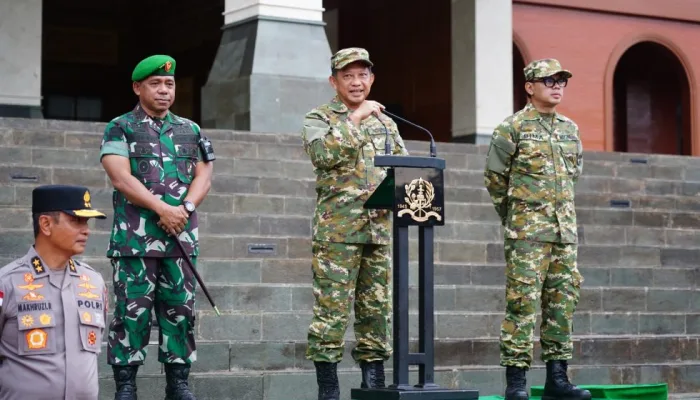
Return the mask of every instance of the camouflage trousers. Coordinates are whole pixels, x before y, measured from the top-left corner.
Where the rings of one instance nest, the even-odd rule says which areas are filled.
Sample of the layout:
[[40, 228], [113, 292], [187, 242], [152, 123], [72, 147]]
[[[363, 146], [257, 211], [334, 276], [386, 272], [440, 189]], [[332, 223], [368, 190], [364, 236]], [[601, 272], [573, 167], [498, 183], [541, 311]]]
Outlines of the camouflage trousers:
[[537, 308], [541, 303], [542, 315], [540, 329], [541, 359], [545, 362], [551, 360], [567, 360], [572, 358], [573, 348], [571, 337], [573, 326], [573, 316], [580, 297], [579, 291], [583, 279], [577, 268], [577, 244], [569, 244], [538, 242], [523, 240], [506, 239], [505, 244], [506, 272], [506, 314], [501, 326], [500, 342], [501, 366], [531, 367], [533, 355], [533, 335], [536, 322]]
[[[123, 257], [112, 259], [115, 298], [114, 315], [109, 328], [107, 355], [109, 365], [141, 365], [145, 362], [152, 324], [151, 310], [155, 307], [155, 313], [159, 329], [159, 342], [158, 359], [161, 363], [180, 364], [190, 364], [196, 360], [196, 354], [194, 330], [195, 314], [195, 296], [196, 280], [183, 258], [149, 258]], [[192, 257], [193, 264], [196, 265], [196, 257]]]
[[356, 362], [386, 360], [391, 356], [392, 350], [390, 343], [391, 315], [391, 294], [390, 245], [332, 243], [328, 242], [313, 242], [312, 247], [313, 292], [315, 299], [313, 310], [314, 315], [308, 331], [308, 342], [306, 358], [314, 361], [337, 362], [342, 361], [345, 345], [344, 338], [353, 302], [355, 317], [354, 330], [357, 343], [352, 352], [352, 357]]

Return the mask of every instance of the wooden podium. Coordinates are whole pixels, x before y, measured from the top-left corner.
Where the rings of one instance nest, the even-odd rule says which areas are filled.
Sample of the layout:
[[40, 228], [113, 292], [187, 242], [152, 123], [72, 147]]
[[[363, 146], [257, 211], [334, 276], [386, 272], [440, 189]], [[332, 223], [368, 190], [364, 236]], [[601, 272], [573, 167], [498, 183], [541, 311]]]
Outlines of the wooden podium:
[[[444, 198], [444, 178], [445, 160], [434, 157], [380, 155], [375, 157], [375, 167], [388, 167], [387, 176], [363, 206], [369, 209], [393, 210], [393, 383], [386, 388], [356, 388], [351, 390], [351, 399], [356, 400], [420, 399], [425, 400], [478, 400], [478, 391], [471, 389], [449, 389], [440, 387], [434, 383], [434, 227], [445, 225]], [[419, 226], [419, 353], [409, 353], [409, 230], [410, 226]], [[419, 376], [417, 385], [409, 384], [409, 365], [419, 365]]]

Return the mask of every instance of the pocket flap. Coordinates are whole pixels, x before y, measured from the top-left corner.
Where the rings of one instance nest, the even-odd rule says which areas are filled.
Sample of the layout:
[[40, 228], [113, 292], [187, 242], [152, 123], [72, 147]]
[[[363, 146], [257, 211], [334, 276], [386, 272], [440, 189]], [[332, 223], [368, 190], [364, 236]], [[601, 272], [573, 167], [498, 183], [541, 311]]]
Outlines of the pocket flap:
[[494, 146], [495, 146], [505, 151], [508, 155], [512, 155], [514, 154], [516, 150], [516, 146], [515, 144], [504, 137], [499, 135], [494, 140]]
[[140, 157], [159, 158], [159, 154], [155, 153], [154, 147], [151, 142], [133, 142], [129, 144], [129, 153], [130, 157], [136, 158]]

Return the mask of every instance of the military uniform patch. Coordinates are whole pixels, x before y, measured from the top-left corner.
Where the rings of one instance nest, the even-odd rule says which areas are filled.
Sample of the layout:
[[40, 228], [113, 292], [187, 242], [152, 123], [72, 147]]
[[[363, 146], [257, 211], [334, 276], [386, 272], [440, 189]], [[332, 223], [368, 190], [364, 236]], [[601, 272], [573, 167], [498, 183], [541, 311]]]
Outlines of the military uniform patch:
[[29, 292], [29, 293], [24, 296], [23, 295], [23, 300], [28, 301], [39, 301], [44, 299], [44, 296], [40, 294], [37, 294], [33, 292]]
[[46, 348], [47, 344], [48, 334], [44, 330], [40, 329], [34, 329], [26, 334], [26, 341], [29, 349], [35, 350], [42, 349]]
[[71, 259], [69, 259], [69, 268], [70, 272], [77, 273], [74, 261]]
[[42, 284], [34, 284], [34, 278], [32, 274], [27, 272], [24, 276], [24, 281], [28, 284], [18, 286], [19, 289], [27, 290], [29, 291], [33, 291], [44, 287], [44, 285]]
[[44, 268], [39, 257], [33, 257], [31, 263], [32, 263], [32, 267], [34, 270], [36, 274], [40, 274], [44, 273]]
[[21, 317], [21, 322], [24, 327], [30, 327], [34, 325], [34, 320], [32, 316], [30, 315], [23, 315], [25, 316]]
[[88, 334], [88, 343], [90, 346], [94, 346], [96, 344], [97, 338], [95, 331], [91, 330]]
[[50, 325], [51, 323], [51, 316], [50, 316], [47, 314], [42, 314], [40, 317], [40, 323], [43, 325]]
[[83, 319], [85, 322], [86, 323], [91, 323], [92, 321], [92, 317], [91, 313], [87, 312], [84, 312], [83, 315]]

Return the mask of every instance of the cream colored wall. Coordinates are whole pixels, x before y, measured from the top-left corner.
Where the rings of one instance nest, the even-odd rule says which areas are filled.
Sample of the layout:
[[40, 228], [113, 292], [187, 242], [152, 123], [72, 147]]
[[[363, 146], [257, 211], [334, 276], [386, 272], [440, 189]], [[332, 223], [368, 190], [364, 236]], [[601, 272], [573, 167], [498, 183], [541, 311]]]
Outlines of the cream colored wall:
[[0, 0], [0, 104], [6, 104], [24, 106], [39, 106], [41, 102], [41, 59], [42, 37], [42, 0]]
[[512, 7], [511, 0], [452, 0], [452, 120], [452, 136], [456, 139], [479, 143], [483, 143], [489, 139], [494, 128], [506, 117], [512, 113], [513, 95], [512, 68]]

